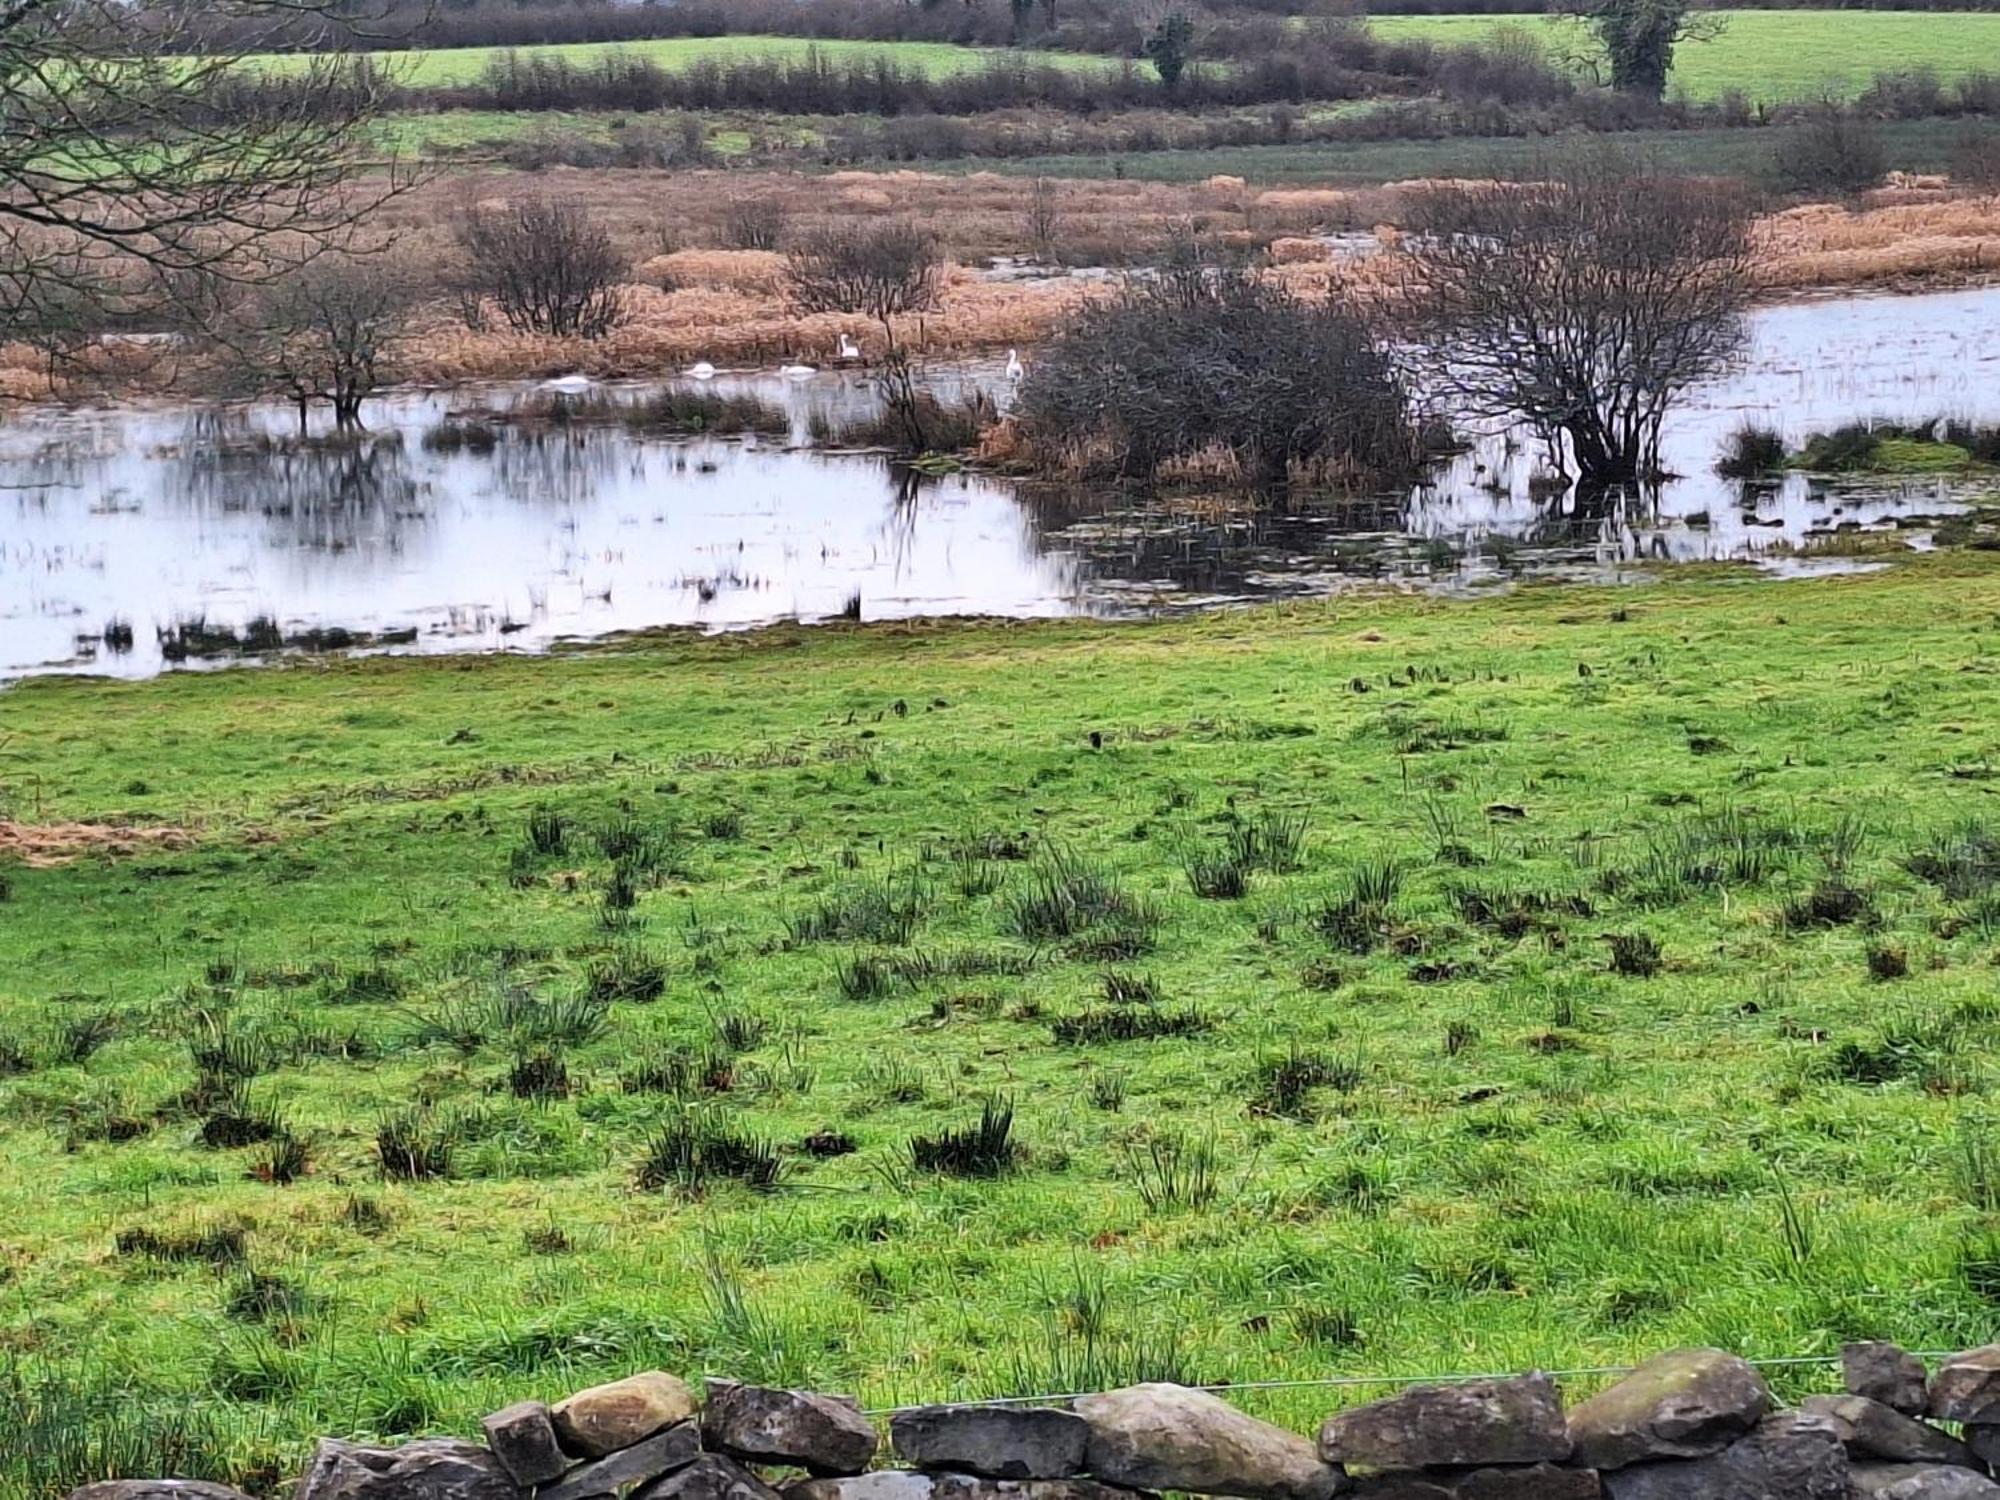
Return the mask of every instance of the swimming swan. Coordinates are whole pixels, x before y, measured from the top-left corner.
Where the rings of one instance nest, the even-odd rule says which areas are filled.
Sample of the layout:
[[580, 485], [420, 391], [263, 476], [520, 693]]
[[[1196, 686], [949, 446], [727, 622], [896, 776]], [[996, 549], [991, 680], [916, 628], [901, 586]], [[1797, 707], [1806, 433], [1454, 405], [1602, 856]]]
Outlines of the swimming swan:
[[1025, 371], [1017, 350], [1010, 349], [1008, 363], [1006, 369], [1006, 376], [1010, 381], [1017, 382], [1023, 379]]
[[590, 377], [580, 374], [571, 374], [562, 377], [554, 378], [542, 382], [539, 389], [548, 392], [564, 394], [581, 394], [591, 389], [595, 382]]
[[862, 357], [862, 351], [848, 334], [842, 332], [840, 336], [838, 358], [844, 361], [859, 361]]

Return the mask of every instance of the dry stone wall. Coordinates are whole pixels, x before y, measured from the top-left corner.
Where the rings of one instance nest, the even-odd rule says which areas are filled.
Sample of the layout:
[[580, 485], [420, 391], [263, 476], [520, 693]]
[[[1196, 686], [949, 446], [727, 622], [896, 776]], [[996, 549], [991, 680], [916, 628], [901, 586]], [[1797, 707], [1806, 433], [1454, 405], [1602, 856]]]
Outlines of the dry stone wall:
[[[877, 1465], [882, 1434], [850, 1398], [713, 1380], [701, 1394], [673, 1375], [651, 1371], [579, 1392], [552, 1406], [525, 1400], [485, 1419], [483, 1444], [434, 1437], [387, 1448], [326, 1439], [297, 1483], [292, 1500], [1148, 1500], [1162, 1492], [1262, 1500], [2000, 1500], [2000, 1343], [1947, 1358], [1933, 1371], [1896, 1346], [1871, 1342], [1842, 1349], [1843, 1389], [1781, 1411], [1755, 1367], [1718, 1349], [1679, 1350], [1655, 1357], [1594, 1396], [1566, 1409], [1557, 1381], [1545, 1374], [1421, 1386], [1329, 1416], [1313, 1440], [1251, 1417], [1211, 1393], [1157, 1383], [1078, 1398], [1064, 1406], [960, 1405], [900, 1410], [887, 1423], [893, 1463]], [[70, 1500], [248, 1500], [227, 1487], [186, 1481], [130, 1479], [87, 1485]]]

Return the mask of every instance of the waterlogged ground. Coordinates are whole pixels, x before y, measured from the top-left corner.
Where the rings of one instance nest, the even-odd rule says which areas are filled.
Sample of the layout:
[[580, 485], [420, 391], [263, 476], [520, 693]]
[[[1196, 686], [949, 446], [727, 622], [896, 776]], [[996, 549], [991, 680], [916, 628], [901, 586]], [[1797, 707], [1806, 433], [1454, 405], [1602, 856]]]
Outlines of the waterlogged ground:
[[[866, 1404], [1093, 1389], [1151, 1377], [1211, 1382], [1599, 1366], [1679, 1343], [1799, 1357], [1871, 1336], [1939, 1350], [1990, 1340], [2000, 1296], [1994, 966], [2000, 947], [2000, 557], [1944, 551], [1871, 574], [1755, 585], [1709, 571], [1670, 573], [1647, 590], [1550, 586], [1466, 599], [1369, 595], [1164, 620], [803, 626], [531, 656], [375, 658], [131, 682], [43, 678], [0, 693], [0, 1161], [0, 1489], [36, 1500], [66, 1494], [92, 1444], [128, 1471], [245, 1478], [273, 1494], [317, 1433], [474, 1433], [481, 1412], [649, 1365], [856, 1392]], [[1246, 1406], [1300, 1428], [1367, 1388], [1243, 1392]], [[983, 1148], [953, 1138], [996, 1114]], [[1790, 1395], [1829, 1373], [1782, 1371]]]
[[[1613, 580], [1646, 577], [1643, 562], [1746, 559], [1789, 569], [1844, 528], [1900, 528], [1921, 545], [1925, 519], [1949, 514], [1987, 488], [1936, 480], [1831, 484], [1801, 475], [1751, 490], [1711, 476], [1723, 440], [1745, 420], [1774, 424], [1792, 439], [1863, 417], [2000, 419], [2000, 292], [1816, 301], [1760, 311], [1746, 368], [1693, 398], [1670, 430], [1665, 457], [1683, 477], [1652, 502], [1607, 513], [1533, 495], [1533, 448], [1495, 436], [1410, 496], [1260, 509], [1201, 503], [1149, 504], [1110, 492], [1047, 492], [975, 476], [922, 477], [873, 458], [827, 455], [785, 442], [645, 442], [618, 430], [506, 430], [492, 451], [436, 451], [425, 439], [454, 412], [519, 400], [521, 389], [398, 394], [370, 406], [371, 442], [297, 445], [288, 411], [160, 408], [22, 413], [0, 432], [0, 676], [73, 668], [142, 676], [164, 665], [157, 632], [193, 618], [235, 628], [263, 616], [287, 634], [334, 628], [385, 638], [392, 649], [493, 649], [672, 623], [711, 629], [836, 616], [858, 597], [863, 617], [1115, 615], [1321, 593], [1380, 579], [1457, 592], [1537, 575]], [[802, 381], [749, 378], [717, 382], [788, 403], [803, 441], [811, 413], [855, 415], [873, 399], [865, 377], [830, 372]], [[112, 620], [132, 626], [130, 650], [94, 643]], [[1005, 386], [993, 368], [946, 373], [946, 382]]]

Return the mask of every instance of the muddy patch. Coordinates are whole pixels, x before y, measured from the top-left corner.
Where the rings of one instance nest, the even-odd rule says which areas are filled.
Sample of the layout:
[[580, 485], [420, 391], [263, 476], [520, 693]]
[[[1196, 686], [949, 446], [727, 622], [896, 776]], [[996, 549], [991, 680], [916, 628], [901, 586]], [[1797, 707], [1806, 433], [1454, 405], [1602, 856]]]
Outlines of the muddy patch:
[[121, 857], [191, 848], [195, 838], [188, 829], [170, 825], [141, 826], [86, 822], [29, 824], [0, 820], [0, 862], [13, 862], [32, 868], [54, 868], [91, 855]]

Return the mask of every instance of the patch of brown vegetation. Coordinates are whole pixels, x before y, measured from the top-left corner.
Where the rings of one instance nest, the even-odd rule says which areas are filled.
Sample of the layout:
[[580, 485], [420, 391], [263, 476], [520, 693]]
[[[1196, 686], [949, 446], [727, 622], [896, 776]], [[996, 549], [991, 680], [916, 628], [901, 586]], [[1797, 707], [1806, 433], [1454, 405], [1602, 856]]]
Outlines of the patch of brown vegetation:
[[144, 853], [189, 848], [195, 840], [186, 828], [164, 825], [134, 826], [90, 822], [26, 824], [0, 819], [0, 859], [36, 868], [53, 868], [91, 854], [125, 857]]

